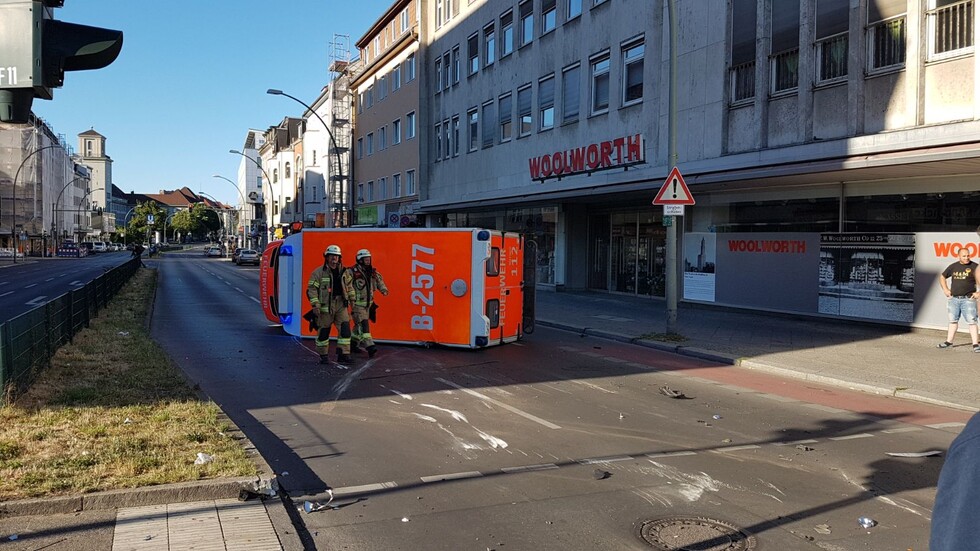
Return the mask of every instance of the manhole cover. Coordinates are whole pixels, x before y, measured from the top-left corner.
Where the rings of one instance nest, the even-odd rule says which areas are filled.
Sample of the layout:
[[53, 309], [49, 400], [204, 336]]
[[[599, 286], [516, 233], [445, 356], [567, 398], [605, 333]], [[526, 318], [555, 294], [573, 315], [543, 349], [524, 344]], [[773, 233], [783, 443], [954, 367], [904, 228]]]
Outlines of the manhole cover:
[[668, 517], [643, 522], [639, 527], [639, 537], [654, 548], [663, 551], [748, 551], [756, 548], [756, 538], [725, 522], [703, 517]]

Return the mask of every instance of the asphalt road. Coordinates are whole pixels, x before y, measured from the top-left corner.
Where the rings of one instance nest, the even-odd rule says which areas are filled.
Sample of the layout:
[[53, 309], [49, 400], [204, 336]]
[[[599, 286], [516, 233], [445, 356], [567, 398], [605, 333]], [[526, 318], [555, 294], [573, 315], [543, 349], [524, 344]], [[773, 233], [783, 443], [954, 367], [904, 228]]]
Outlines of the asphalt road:
[[80, 288], [102, 274], [107, 270], [125, 263], [131, 258], [131, 251], [120, 251], [109, 253], [101, 253], [81, 258], [55, 258], [19, 260], [15, 265], [10, 258], [0, 259], [0, 321], [5, 321], [15, 317], [72, 290]]
[[[312, 342], [290, 337], [264, 319], [258, 304], [258, 270], [186, 253], [148, 262], [161, 270], [152, 323], [153, 334], [183, 370], [235, 420], [278, 474], [280, 484], [299, 506], [306, 499], [326, 501], [326, 490], [332, 487], [338, 507], [300, 516], [310, 542], [320, 549], [650, 549], [640, 536], [705, 550], [738, 549], [731, 534], [691, 519], [706, 518], [725, 522], [754, 537], [758, 549], [925, 549], [941, 458], [892, 457], [886, 453], [945, 450], [969, 414], [839, 390], [544, 328], [518, 344], [473, 351], [388, 346], [373, 361], [361, 356], [350, 368], [318, 365]], [[660, 392], [662, 385], [683, 392], [688, 399], [671, 399]], [[878, 524], [870, 529], [858, 526], [858, 517], [870, 517]], [[654, 524], [670, 516], [689, 519]]]

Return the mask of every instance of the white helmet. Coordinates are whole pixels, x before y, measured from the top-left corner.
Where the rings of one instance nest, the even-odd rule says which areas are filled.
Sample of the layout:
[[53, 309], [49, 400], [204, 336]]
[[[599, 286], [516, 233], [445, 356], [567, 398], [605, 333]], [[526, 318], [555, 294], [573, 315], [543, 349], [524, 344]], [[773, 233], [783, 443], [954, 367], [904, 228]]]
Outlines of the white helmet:
[[324, 252], [324, 257], [331, 255], [342, 256], [341, 250], [339, 246], [335, 245], [329, 245]]
[[367, 249], [360, 249], [356, 254], [356, 260], [359, 261], [365, 258], [372, 257], [371, 252]]

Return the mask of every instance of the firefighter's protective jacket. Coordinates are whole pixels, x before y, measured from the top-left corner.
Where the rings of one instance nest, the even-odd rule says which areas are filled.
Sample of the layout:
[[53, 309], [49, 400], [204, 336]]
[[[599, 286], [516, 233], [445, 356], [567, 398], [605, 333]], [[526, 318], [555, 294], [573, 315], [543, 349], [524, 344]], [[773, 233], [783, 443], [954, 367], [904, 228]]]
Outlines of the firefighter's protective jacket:
[[[313, 271], [308, 282], [306, 293], [312, 307], [321, 312], [330, 312], [333, 284], [333, 272], [328, 266], [321, 266]], [[340, 265], [341, 282], [343, 297], [348, 303], [353, 302], [356, 296], [353, 284], [353, 279], [350, 271]]]
[[367, 272], [360, 264], [355, 264], [346, 272], [351, 274], [353, 286], [355, 293], [354, 305], [368, 308], [373, 302], [374, 291], [377, 291], [387, 295], [388, 290], [379, 271], [374, 268], [369, 276]]

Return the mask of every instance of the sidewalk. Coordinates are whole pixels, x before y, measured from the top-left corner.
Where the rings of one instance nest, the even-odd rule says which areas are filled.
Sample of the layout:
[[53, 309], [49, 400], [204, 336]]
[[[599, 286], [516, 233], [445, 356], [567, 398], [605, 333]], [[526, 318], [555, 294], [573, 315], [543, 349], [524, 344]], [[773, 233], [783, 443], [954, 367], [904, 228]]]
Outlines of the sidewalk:
[[680, 303], [675, 331], [686, 338], [680, 342], [667, 342], [643, 337], [666, 332], [666, 302], [658, 300], [594, 292], [537, 292], [536, 318], [539, 326], [561, 328], [777, 374], [874, 393], [974, 411], [980, 410], [980, 385], [974, 384], [980, 373], [980, 354], [973, 353], [968, 333], [957, 334], [954, 348], [942, 350], [935, 347], [946, 338], [946, 331], [887, 326]]

